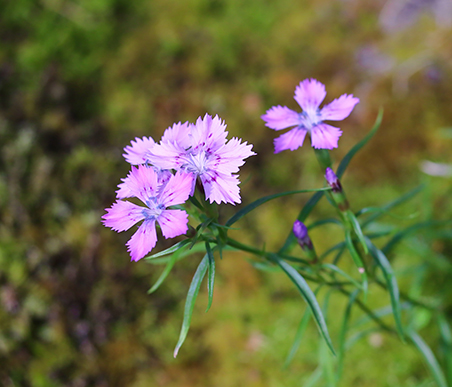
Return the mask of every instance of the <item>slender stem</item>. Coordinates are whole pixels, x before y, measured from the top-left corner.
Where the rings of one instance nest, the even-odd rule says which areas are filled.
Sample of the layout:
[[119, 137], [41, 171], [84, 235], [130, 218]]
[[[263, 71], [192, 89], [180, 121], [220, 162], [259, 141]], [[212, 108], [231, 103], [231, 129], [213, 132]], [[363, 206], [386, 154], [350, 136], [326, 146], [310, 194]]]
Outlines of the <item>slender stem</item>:
[[[227, 241], [227, 245], [236, 249], [250, 253], [264, 259], [268, 260], [269, 262], [273, 262], [271, 256], [278, 253], [265, 252], [244, 244], [228, 237]], [[314, 277], [307, 273], [303, 269], [303, 277], [313, 282], [324, 284], [330, 286], [345, 286], [352, 285], [352, 282], [348, 281], [327, 281], [322, 276]], [[312, 266], [310, 263], [301, 259], [284, 255], [279, 254], [280, 257], [286, 260], [293, 261], [299, 264], [302, 263], [302, 264]]]
[[[436, 312], [440, 311], [440, 306], [437, 306], [429, 305], [421, 301], [414, 299], [405, 293], [399, 290], [399, 294], [402, 299], [412, 304], [423, 308], [429, 310]], [[382, 282], [379, 279], [375, 278], [375, 283], [385, 290], [387, 290], [387, 285]]]
[[[364, 312], [374, 321], [385, 331], [392, 334], [397, 335], [398, 335], [397, 331], [384, 323], [379, 317], [375, 315], [373, 311], [366, 306], [362, 301], [357, 298], [353, 301], [357, 304], [360, 309]], [[352, 293], [347, 291], [341, 287], [337, 287], [338, 291], [345, 295], [348, 297], [350, 297]]]

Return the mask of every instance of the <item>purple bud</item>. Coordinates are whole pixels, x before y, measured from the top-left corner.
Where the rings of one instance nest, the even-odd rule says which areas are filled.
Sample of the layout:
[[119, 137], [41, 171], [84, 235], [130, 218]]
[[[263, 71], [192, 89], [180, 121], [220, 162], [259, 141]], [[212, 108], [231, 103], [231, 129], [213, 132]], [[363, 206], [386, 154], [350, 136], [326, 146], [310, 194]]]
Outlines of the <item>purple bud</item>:
[[340, 182], [338, 178], [332, 169], [328, 167], [325, 174], [325, 178], [329, 186], [331, 187], [333, 192], [338, 193], [342, 192], [342, 187]]
[[308, 235], [308, 231], [306, 226], [301, 221], [297, 220], [294, 223], [293, 228], [293, 232], [299, 244], [302, 248], [303, 250], [307, 249], [312, 250], [313, 248], [312, 242]]

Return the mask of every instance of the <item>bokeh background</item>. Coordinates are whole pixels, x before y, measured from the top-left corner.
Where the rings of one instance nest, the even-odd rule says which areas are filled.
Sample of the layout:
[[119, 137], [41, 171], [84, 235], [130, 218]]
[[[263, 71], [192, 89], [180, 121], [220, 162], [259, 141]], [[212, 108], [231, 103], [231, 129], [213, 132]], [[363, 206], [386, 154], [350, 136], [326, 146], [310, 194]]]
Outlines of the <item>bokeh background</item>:
[[[301, 80], [312, 76], [327, 85], [327, 102], [345, 93], [352, 93], [362, 101], [340, 126], [344, 132], [338, 149], [331, 152], [336, 163], [372, 126], [380, 107], [385, 108], [381, 130], [350, 166], [343, 181], [353, 208], [381, 205], [423, 182], [427, 186], [415, 202], [398, 210], [400, 216], [416, 215], [421, 219], [451, 219], [450, 172], [452, 133], [452, 3], [448, 0], [277, 0], [2, 0], [0, 9], [0, 386], [103, 386], [308, 386], [325, 353], [312, 323], [291, 366], [282, 368], [305, 305], [289, 281], [280, 273], [259, 272], [246, 261], [246, 256], [230, 253], [218, 262], [213, 308], [205, 315], [206, 291], [201, 290], [189, 335], [176, 360], [171, 357], [180, 329], [186, 292], [200, 258], [198, 254], [178, 263], [164, 284], [152, 295], [146, 294], [163, 269], [147, 262], [131, 263], [124, 245], [132, 232], [118, 234], [100, 225], [102, 211], [114, 201], [116, 186], [129, 170], [121, 152], [135, 137], [151, 136], [158, 140], [165, 128], [179, 121], [193, 121], [207, 112], [225, 119], [230, 134], [252, 143], [258, 155], [249, 159], [241, 171], [242, 202], [246, 204], [263, 195], [288, 190], [321, 187], [324, 182], [309, 144], [297, 151], [273, 155], [274, 132], [265, 127], [259, 116], [276, 103], [297, 108], [292, 91]], [[398, 339], [375, 333], [360, 340], [347, 354], [342, 386], [431, 386], [431, 378], [418, 352]], [[441, 235], [416, 234], [397, 250], [404, 265], [429, 265], [433, 269], [416, 281], [420, 297], [452, 299], [449, 280], [452, 246], [448, 232]], [[280, 247], [306, 197], [301, 195], [269, 203], [239, 223], [239, 237], [270, 249]], [[331, 297], [328, 316], [333, 342], [347, 300]], [[418, 318], [425, 340], [437, 351], [438, 332], [430, 323], [432, 316], [425, 312]], [[323, 251], [335, 241], [335, 231], [326, 227], [311, 235], [318, 250]], [[325, 202], [311, 216], [310, 220], [334, 214]], [[411, 291], [410, 271], [398, 272], [400, 285]], [[377, 292], [370, 295], [376, 306], [388, 305], [386, 295]], [[221, 209], [224, 218], [237, 210], [226, 204]], [[160, 241], [157, 249], [169, 247], [173, 241]], [[425, 167], [424, 160], [447, 165]], [[452, 316], [450, 300], [445, 309]]]

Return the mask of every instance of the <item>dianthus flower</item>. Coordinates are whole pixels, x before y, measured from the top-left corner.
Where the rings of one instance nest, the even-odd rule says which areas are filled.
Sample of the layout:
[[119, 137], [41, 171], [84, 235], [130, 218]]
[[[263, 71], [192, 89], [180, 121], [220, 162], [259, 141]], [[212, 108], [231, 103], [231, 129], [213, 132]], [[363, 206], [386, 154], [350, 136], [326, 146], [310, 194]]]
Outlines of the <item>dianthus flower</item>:
[[191, 192], [193, 195], [196, 179], [199, 178], [203, 186], [206, 198], [211, 202], [222, 203], [241, 203], [238, 175], [234, 175], [244, 163], [244, 159], [255, 154], [251, 151], [252, 145], [248, 145], [236, 138], [226, 141], [226, 125], [218, 116], [212, 117], [206, 114], [202, 120], [200, 116], [195, 124], [177, 124], [166, 130], [160, 143], [155, 145], [149, 152], [148, 159], [151, 164], [163, 170], [175, 170], [190, 173], [193, 179]]
[[140, 206], [128, 201], [118, 200], [110, 208], [106, 209], [107, 213], [102, 216], [104, 225], [118, 232], [127, 230], [139, 221], [143, 222], [127, 243], [129, 253], [133, 261], [137, 261], [150, 252], [157, 242], [156, 221], [160, 226], [164, 238], [170, 238], [187, 233], [188, 214], [184, 211], [177, 209], [168, 209], [169, 206], [181, 204], [187, 200], [190, 194], [193, 179], [190, 174], [179, 172], [171, 176], [164, 182], [159, 182], [159, 174], [151, 167], [143, 165], [133, 167], [124, 182], [130, 192], [130, 196], [138, 198], [146, 206]]
[[314, 148], [321, 149], [332, 149], [337, 147], [339, 138], [343, 132], [340, 129], [324, 123], [325, 120], [341, 120], [347, 117], [360, 100], [352, 95], [345, 94], [326, 105], [321, 109], [318, 108], [326, 96], [325, 85], [314, 79], [306, 79], [299, 84], [296, 88], [294, 98], [303, 110], [300, 114], [284, 106], [275, 106], [268, 110], [261, 118], [266, 122], [266, 126], [275, 130], [280, 130], [295, 126], [295, 128], [284, 134], [274, 140], [275, 154], [288, 149], [293, 151], [302, 145], [307, 133], [310, 133], [311, 143]]

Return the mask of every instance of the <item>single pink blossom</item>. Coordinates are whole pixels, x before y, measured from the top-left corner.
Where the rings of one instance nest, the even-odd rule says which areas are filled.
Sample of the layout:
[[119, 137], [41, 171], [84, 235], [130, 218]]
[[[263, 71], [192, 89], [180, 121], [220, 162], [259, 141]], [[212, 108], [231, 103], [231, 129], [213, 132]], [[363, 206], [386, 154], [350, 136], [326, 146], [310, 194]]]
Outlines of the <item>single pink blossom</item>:
[[212, 117], [207, 114], [203, 118], [199, 117], [196, 124], [167, 129], [160, 143], [155, 145], [150, 152], [148, 157], [151, 164], [163, 170], [171, 170], [184, 171], [193, 175], [192, 188], [193, 193], [196, 179], [199, 178], [203, 186], [207, 200], [218, 203], [222, 202], [235, 204], [241, 202], [238, 176], [234, 175], [244, 163], [244, 159], [255, 154], [252, 150], [252, 146], [236, 138], [227, 141], [226, 125], [218, 116]]
[[325, 120], [331, 120], [335, 121], [344, 119], [349, 115], [359, 100], [351, 95], [344, 94], [330, 103], [326, 105], [321, 109], [318, 108], [326, 96], [325, 85], [314, 79], [306, 79], [299, 84], [296, 88], [294, 98], [303, 110], [300, 114], [284, 106], [275, 106], [270, 109], [261, 117], [265, 122], [267, 127], [276, 130], [285, 129], [291, 127], [296, 127], [284, 134], [274, 140], [275, 150], [275, 154], [288, 149], [293, 151], [303, 145], [306, 134], [309, 133], [311, 138], [311, 144], [314, 148], [321, 149], [332, 149], [337, 147], [339, 138], [343, 132], [340, 129], [324, 123]]
[[129, 253], [133, 261], [137, 261], [150, 252], [157, 242], [156, 223], [158, 223], [164, 237], [170, 238], [187, 233], [188, 214], [184, 211], [177, 209], [168, 209], [168, 207], [184, 203], [189, 198], [193, 178], [189, 173], [179, 172], [171, 176], [164, 182], [159, 182], [159, 174], [151, 167], [142, 164], [137, 167], [133, 167], [124, 182], [130, 195], [139, 199], [145, 206], [141, 206], [128, 201], [118, 200], [112, 205], [102, 217], [104, 225], [118, 232], [127, 230], [138, 222], [143, 221], [136, 232], [127, 243]]

